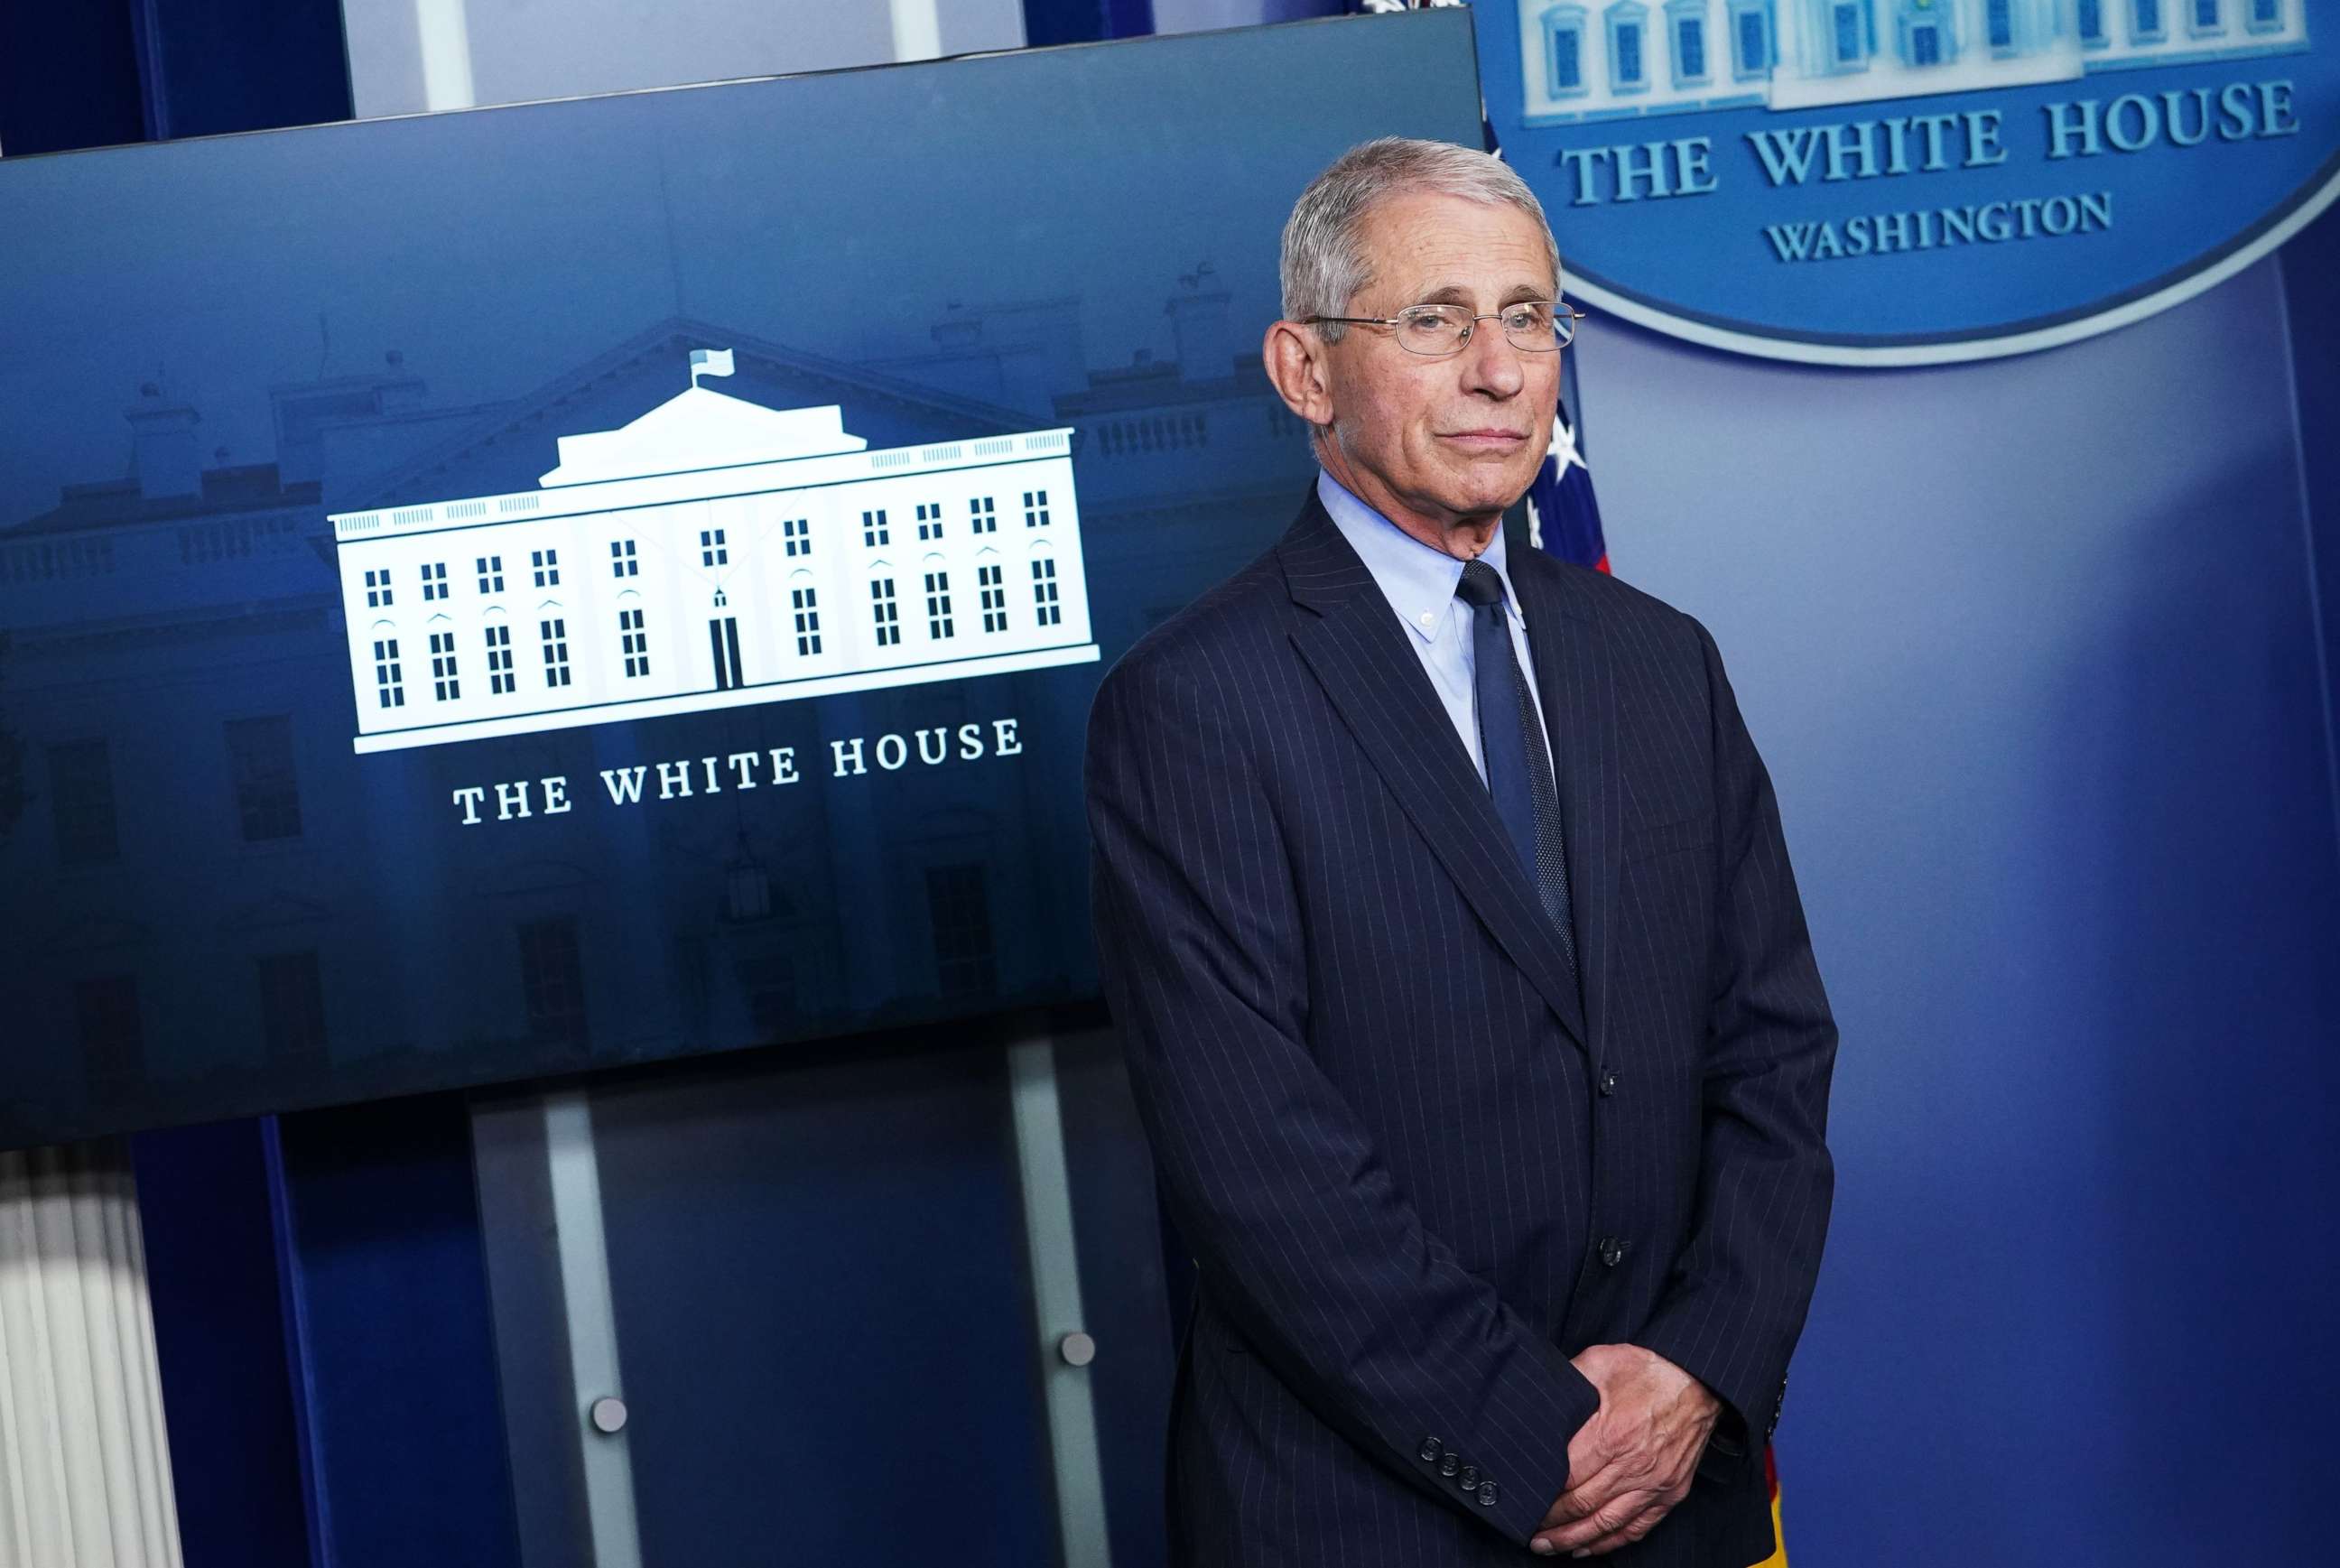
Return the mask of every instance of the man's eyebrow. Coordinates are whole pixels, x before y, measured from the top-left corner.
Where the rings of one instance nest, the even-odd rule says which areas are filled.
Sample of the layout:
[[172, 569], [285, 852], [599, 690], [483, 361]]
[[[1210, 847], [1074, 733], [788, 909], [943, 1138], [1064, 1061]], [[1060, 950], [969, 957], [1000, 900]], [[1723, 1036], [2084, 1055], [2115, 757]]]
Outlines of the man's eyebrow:
[[[1437, 304], [1456, 303], [1468, 305], [1472, 303], [1472, 292], [1460, 284], [1449, 283], [1417, 297], [1409, 303]], [[1546, 292], [1547, 285], [1521, 283], [1512, 285], [1502, 296], [1502, 303], [1508, 304], [1524, 301], [1547, 299], [1552, 296]]]

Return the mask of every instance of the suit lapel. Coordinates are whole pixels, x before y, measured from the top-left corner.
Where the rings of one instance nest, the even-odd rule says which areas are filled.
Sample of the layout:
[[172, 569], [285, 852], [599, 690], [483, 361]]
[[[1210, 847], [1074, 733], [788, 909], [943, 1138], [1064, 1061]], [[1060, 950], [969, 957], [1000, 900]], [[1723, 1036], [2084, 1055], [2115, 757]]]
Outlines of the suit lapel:
[[1489, 796], [1395, 616], [1365, 567], [1312, 493], [1307, 507], [1279, 549], [1294, 600], [1314, 613], [1303, 618], [1291, 634], [1295, 648], [1408, 817], [1501, 947], [1541, 993], [1581, 1048], [1587, 1037], [1583, 1007], [1567, 972], [1565, 956], [1519, 864]]
[[1510, 575], [1522, 604], [1562, 809], [1564, 844], [1589, 1040], [1597, 1057], [1605, 1039], [1611, 929], [1622, 808], [1617, 745], [1617, 713], [1611, 659], [1591, 608], [1566, 580], [1567, 568], [1540, 559], [1514, 562]]

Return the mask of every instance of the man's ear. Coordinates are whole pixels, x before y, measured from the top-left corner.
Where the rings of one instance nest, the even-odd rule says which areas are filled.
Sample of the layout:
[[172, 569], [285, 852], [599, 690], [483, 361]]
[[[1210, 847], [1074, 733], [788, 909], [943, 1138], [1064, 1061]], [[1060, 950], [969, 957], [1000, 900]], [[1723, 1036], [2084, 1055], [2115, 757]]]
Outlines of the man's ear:
[[1294, 413], [1314, 428], [1331, 424], [1334, 415], [1333, 402], [1324, 373], [1324, 357], [1326, 346], [1313, 332], [1298, 323], [1280, 320], [1269, 325], [1263, 342], [1263, 365], [1273, 385]]

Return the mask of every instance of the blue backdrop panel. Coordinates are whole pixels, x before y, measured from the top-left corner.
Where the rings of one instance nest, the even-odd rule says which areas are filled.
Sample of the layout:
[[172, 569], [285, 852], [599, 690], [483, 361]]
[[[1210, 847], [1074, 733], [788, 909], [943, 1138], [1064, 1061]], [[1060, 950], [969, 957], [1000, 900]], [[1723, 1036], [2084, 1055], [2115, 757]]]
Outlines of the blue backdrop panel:
[[145, 95], [148, 136], [159, 140], [349, 120], [352, 112], [342, 9], [336, 0], [126, 0], [138, 43]]
[[71, 3], [20, 4], [0, 10], [0, 152], [11, 156], [346, 120], [352, 111], [339, 0], [74, 0]]
[[450, 1563], [500, 1564], [514, 1561], [516, 1535], [471, 1169], [468, 1115], [460, 1097], [444, 1095], [282, 1117], [279, 1126], [297, 1358], [320, 1564], [339, 1568], [440, 1568]]
[[[2301, 469], [2308, 516], [2319, 619], [2324, 639], [2326, 688], [2340, 667], [2340, 442], [2332, 438], [2340, 431], [2340, 209], [2329, 212], [2288, 244], [2280, 255], [2296, 401], [2296, 423], [2302, 435]], [[2340, 770], [2335, 770], [2335, 809], [2340, 811]], [[2335, 691], [2335, 729], [2340, 729], [2340, 691]]]
[[268, 1128], [258, 1120], [144, 1133], [131, 1139], [183, 1553], [187, 1568], [311, 1568], [301, 1426], [291, 1374], [297, 1349], [289, 1329]]
[[9, 157], [137, 142], [146, 135], [136, 45], [129, 6], [116, 4], [18, 5], [0, 9], [0, 153]]
[[1023, 0], [1026, 42], [1033, 47], [1142, 35], [1155, 31], [1154, 9], [1150, 0]]
[[2105, 1563], [2173, 1568], [2226, 1560], [2304, 1567], [2330, 1558], [2329, 1524], [2313, 1456], [2340, 1388], [2328, 1201], [2340, 1184], [2339, 1102], [2340, 873], [2301, 461], [2330, 432], [2301, 426], [2289, 397], [2293, 355], [2276, 265], [2266, 263], [2185, 307], [2087, 344], [1994, 364], [1902, 373], [1799, 369], [1702, 352], [1610, 323], [1582, 341], [1586, 421], [1618, 572], [1709, 621], [1775, 777], [1820, 961], [1844, 1030], [1829, 1134], [1840, 1176], [1828, 1257], [1778, 1434], [1790, 1555], [1798, 1566]]

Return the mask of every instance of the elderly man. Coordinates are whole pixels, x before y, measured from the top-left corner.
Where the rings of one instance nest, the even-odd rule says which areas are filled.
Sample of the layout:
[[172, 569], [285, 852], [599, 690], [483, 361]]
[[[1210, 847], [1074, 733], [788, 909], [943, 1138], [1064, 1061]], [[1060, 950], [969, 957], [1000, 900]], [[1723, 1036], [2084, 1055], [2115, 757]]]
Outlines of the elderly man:
[[1284, 314], [1264, 339], [1267, 373], [1314, 436], [1322, 471], [1294, 524], [1272, 550], [1144, 640], [1106, 678], [1092, 717], [1087, 763], [1100, 958], [1166, 1201], [1199, 1265], [1195, 1309], [1180, 1351], [1169, 1474], [1173, 1560], [1191, 1563], [1453, 1564], [1518, 1561], [1528, 1552], [1691, 1568], [1744, 1568], [1774, 1550], [1762, 1461], [1815, 1277], [1833, 1186], [1823, 1128], [1837, 1037], [1813, 961], [1771, 791], [1710, 638], [1700, 623], [1613, 580], [1505, 546], [1500, 516], [1525, 491], [1547, 446], [1568, 331], [1555, 246], [1533, 194], [1497, 159], [1446, 144], [1390, 139], [1353, 149], [1302, 194], [1283, 237]]

